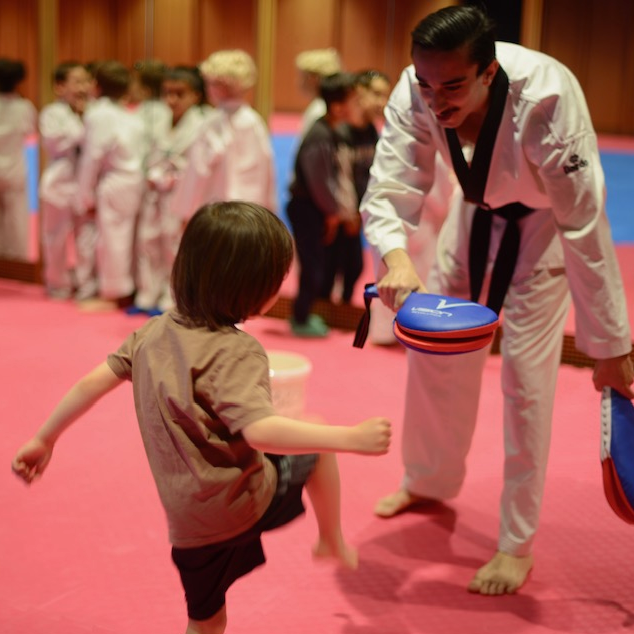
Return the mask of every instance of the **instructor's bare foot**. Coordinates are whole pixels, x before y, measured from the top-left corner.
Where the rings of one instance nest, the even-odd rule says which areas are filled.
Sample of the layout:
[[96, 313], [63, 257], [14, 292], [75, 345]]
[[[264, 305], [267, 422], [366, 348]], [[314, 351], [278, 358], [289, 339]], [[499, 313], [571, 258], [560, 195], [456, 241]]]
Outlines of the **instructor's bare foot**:
[[396, 492], [380, 499], [374, 508], [374, 512], [377, 516], [387, 518], [392, 517], [414, 506], [431, 501], [430, 499], [415, 495], [402, 488]]
[[354, 570], [358, 569], [358, 551], [344, 542], [343, 539], [337, 539], [331, 542], [321, 538], [313, 548], [313, 558], [317, 560], [325, 560], [329, 559], [334, 560], [346, 568]]
[[513, 594], [524, 584], [533, 565], [533, 555], [519, 557], [504, 553], [498, 551], [488, 563], [478, 570], [468, 587], [469, 592], [491, 595]]

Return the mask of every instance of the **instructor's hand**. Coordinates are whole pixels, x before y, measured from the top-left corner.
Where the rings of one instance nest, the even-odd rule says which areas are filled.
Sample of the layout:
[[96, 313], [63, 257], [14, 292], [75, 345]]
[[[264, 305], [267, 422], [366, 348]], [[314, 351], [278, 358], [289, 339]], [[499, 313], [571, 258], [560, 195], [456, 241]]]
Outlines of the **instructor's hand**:
[[394, 311], [398, 310], [412, 291], [422, 292], [426, 292], [426, 288], [418, 276], [411, 260], [406, 252], [401, 249], [396, 249], [384, 255], [384, 261], [388, 269], [387, 273], [377, 284], [379, 295], [383, 303]]
[[630, 354], [607, 359], [596, 360], [594, 369], [593, 376], [594, 387], [600, 392], [604, 386], [608, 386], [614, 389], [624, 396], [630, 399], [634, 399], [634, 392], [631, 387], [634, 382], [634, 368]]

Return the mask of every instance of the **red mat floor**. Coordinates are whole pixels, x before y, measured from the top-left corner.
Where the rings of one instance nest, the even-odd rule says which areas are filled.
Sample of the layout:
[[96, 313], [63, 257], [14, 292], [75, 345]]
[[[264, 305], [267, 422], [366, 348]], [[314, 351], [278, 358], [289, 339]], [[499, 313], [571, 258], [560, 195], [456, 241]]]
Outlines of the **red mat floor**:
[[[475, 569], [487, 560], [495, 548], [502, 463], [498, 356], [487, 361], [479, 422], [470, 458], [468, 479], [460, 496], [449, 505], [388, 520], [374, 518], [371, 508], [378, 497], [396, 488], [400, 479], [399, 438], [405, 358], [401, 348], [351, 348], [351, 333], [333, 332], [327, 341], [294, 340], [282, 320], [259, 319], [245, 325], [268, 349], [300, 352], [311, 359], [313, 370], [307, 385], [307, 410], [333, 422], [350, 423], [377, 413], [392, 418], [396, 435], [392, 452], [381, 458], [341, 455], [344, 521], [348, 538], [360, 548], [361, 566], [356, 573], [341, 572], [329, 566], [315, 565], [309, 556], [316, 529], [312, 514], [264, 539], [269, 562], [233, 587], [228, 597], [229, 633], [428, 634], [588, 633], [599, 634], [630, 632], [634, 627], [634, 529], [615, 518], [603, 497], [599, 459], [599, 396], [592, 388], [590, 371], [562, 366], [559, 378], [553, 441], [541, 527], [535, 548], [536, 564], [529, 583], [515, 596], [493, 598], [470, 595], [464, 590]], [[39, 425], [74, 379], [104, 359], [143, 319], [117, 313], [85, 314], [71, 304], [46, 301], [40, 288], [0, 279], [0, 413], [4, 438], [0, 446], [0, 506], [0, 634], [174, 634], [185, 630], [184, 605], [177, 576], [170, 562], [165, 523], [146, 462], [134, 417], [130, 386], [123, 386], [108, 396], [62, 437], [45, 478], [28, 489], [11, 474], [9, 464], [15, 449]]]

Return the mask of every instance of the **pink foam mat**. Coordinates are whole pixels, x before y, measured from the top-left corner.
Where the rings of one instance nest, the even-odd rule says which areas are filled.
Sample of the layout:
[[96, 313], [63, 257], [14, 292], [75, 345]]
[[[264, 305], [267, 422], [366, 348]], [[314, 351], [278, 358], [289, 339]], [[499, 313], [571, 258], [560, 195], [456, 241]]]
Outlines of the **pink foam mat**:
[[[293, 338], [283, 320], [257, 319], [244, 326], [269, 349], [295, 351], [310, 358], [313, 368], [307, 383], [307, 411], [334, 423], [350, 424], [370, 415], [384, 414], [395, 422], [393, 451], [380, 458], [340, 455], [344, 526], [349, 540], [359, 548], [362, 563], [356, 574], [313, 563], [309, 553], [316, 531], [312, 511], [290, 526], [264, 537], [269, 563], [235, 585], [228, 595], [229, 628], [231, 634], [274, 633], [384, 634], [499, 633], [605, 634], [629, 631], [634, 623], [632, 528], [616, 518], [603, 497], [599, 459], [599, 395], [592, 389], [590, 371], [562, 366], [558, 382], [552, 448], [540, 531], [535, 547], [536, 564], [528, 584], [515, 596], [494, 598], [470, 595], [464, 590], [474, 571], [494, 552], [502, 465], [501, 409], [498, 356], [487, 361], [477, 430], [469, 460], [467, 481], [459, 497], [449, 503], [384, 521], [371, 514], [375, 499], [397, 487], [401, 473], [399, 449], [405, 355], [401, 347], [352, 349], [352, 333], [333, 331], [327, 340], [313, 341]], [[109, 395], [62, 437], [45, 477], [28, 489], [9, 472], [9, 461], [18, 445], [40, 424], [57, 400], [79, 375], [103, 360], [144, 318], [115, 313], [89, 314], [79, 312], [74, 304], [47, 301], [39, 287], [0, 280], [0, 368], [3, 441], [0, 445], [0, 497], [4, 514], [0, 527], [0, 632], [42, 634], [169, 634], [185, 630], [184, 603], [175, 570], [170, 563], [165, 521], [146, 462], [134, 417], [130, 385], [122, 386]]]

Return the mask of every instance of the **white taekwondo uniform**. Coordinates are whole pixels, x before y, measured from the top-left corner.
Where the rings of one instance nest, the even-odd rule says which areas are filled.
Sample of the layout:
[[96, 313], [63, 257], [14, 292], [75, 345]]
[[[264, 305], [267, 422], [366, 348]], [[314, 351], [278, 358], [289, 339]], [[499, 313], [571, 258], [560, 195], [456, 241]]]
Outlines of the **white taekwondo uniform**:
[[37, 132], [37, 113], [33, 104], [16, 93], [2, 93], [0, 97], [0, 257], [23, 259], [28, 257], [28, 237], [29, 215], [26, 176], [26, 163], [24, 155], [26, 137]]
[[134, 305], [145, 310], [157, 307], [164, 310], [171, 306], [170, 277], [172, 267], [181, 237], [182, 218], [172, 210], [171, 200], [176, 186], [187, 165], [189, 151], [197, 139], [205, 120], [205, 112], [200, 106], [191, 106], [182, 116], [176, 125], [168, 130], [162, 139], [158, 139], [146, 160], [146, 189], [142, 203], [137, 232], [137, 292]]
[[105, 299], [114, 299], [126, 297], [132, 294], [135, 288], [133, 276], [133, 248], [135, 225], [140, 205], [143, 188], [143, 127], [141, 119], [110, 98], [102, 97], [93, 103], [84, 115], [85, 141], [80, 160], [78, 175], [78, 212], [85, 213], [94, 208], [98, 227], [97, 254], [97, 269], [100, 296]]
[[[499, 541], [499, 550], [519, 556], [530, 552], [539, 517], [549, 445], [555, 383], [571, 289], [575, 307], [577, 347], [592, 358], [611, 358], [631, 351], [631, 339], [621, 278], [605, 211], [605, 187], [596, 138], [581, 87], [567, 68], [548, 56], [511, 44], [497, 43], [497, 57], [510, 82], [501, 100], [503, 109], [484, 191], [484, 201], [493, 210], [518, 201], [534, 211], [519, 220], [521, 235], [518, 260], [504, 304], [502, 340], [505, 458]], [[412, 493], [443, 500], [458, 495], [465, 475], [465, 463], [476, 419], [482, 371], [488, 350], [462, 355], [427, 355], [408, 351], [409, 368], [404, 419], [403, 457], [405, 469], [404, 487]], [[396, 248], [406, 249], [406, 229], [420, 224], [421, 202], [434, 183], [434, 162], [437, 151], [448, 166], [452, 165], [447, 135], [421, 97], [412, 65], [405, 69], [386, 107], [386, 124], [377, 148], [369, 186], [361, 206], [367, 238], [381, 256]], [[460, 297], [469, 297], [468, 248], [474, 205], [458, 198], [440, 233], [436, 261], [426, 282], [428, 291]], [[507, 221], [494, 216], [489, 255], [489, 271]]]
[[94, 280], [96, 230], [94, 222], [85, 216], [76, 216], [75, 205], [78, 191], [77, 180], [78, 161], [84, 139], [84, 125], [81, 117], [65, 101], [57, 101], [45, 106], [40, 113], [39, 121], [40, 137], [47, 163], [40, 180], [39, 193], [41, 203], [42, 241], [45, 283], [48, 291], [62, 297], [71, 293], [72, 285], [69, 272], [68, 239], [74, 235], [75, 253], [75, 280], [80, 293], [89, 283], [95, 291]]
[[[407, 251], [420, 278], [426, 280], [435, 260], [437, 243], [439, 234], [454, 196], [461, 196], [461, 191], [452, 168], [446, 165], [438, 153], [435, 162], [435, 176], [433, 186], [423, 199], [424, 207], [421, 211], [416, 229], [412, 232], [408, 232]], [[374, 301], [371, 305], [371, 318], [368, 335], [371, 342], [380, 345], [389, 345], [396, 344], [397, 340], [393, 332], [394, 312], [380, 301]], [[380, 279], [386, 274], [387, 269], [375, 248], [372, 251], [375, 279]]]
[[262, 117], [244, 101], [232, 100], [221, 104], [210, 114], [198, 140], [192, 148], [190, 159], [173, 199], [173, 208], [187, 221], [202, 204], [227, 200], [240, 200], [259, 204], [275, 212], [277, 208], [274, 159], [270, 135]]

